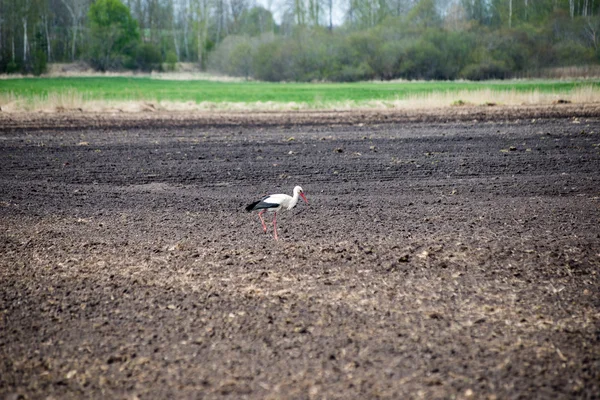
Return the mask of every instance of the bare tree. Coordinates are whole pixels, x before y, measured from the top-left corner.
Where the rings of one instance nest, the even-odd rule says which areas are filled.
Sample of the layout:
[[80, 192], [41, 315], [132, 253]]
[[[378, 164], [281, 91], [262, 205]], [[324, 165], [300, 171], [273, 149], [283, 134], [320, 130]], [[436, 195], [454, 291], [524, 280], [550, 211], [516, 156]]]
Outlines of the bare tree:
[[351, 23], [360, 27], [372, 27], [379, 23], [382, 20], [386, 10], [386, 4], [384, 0], [349, 0], [349, 4], [347, 16], [347, 20]]
[[320, 0], [308, 0], [308, 20], [310, 25], [317, 26], [320, 24], [321, 14], [321, 8], [322, 8]]
[[28, 37], [28, 18], [31, 6], [31, 0], [25, 0], [22, 2], [21, 15], [21, 20], [23, 28], [23, 61], [27, 63], [28, 55], [29, 44]]
[[388, 0], [387, 3], [387, 8], [390, 14], [397, 17], [408, 13], [412, 7], [412, 2], [409, 0]]
[[48, 61], [52, 61], [51, 41], [49, 31], [48, 14], [49, 13], [45, 12], [42, 16], [42, 22], [44, 29], [46, 40], [46, 45]]
[[446, 11], [444, 19], [445, 26], [447, 30], [457, 31], [466, 29], [467, 24], [467, 20], [466, 13], [464, 7], [460, 3], [455, 1], [450, 5]]
[[230, 6], [233, 28], [233, 32], [238, 32], [241, 21], [240, 20], [243, 12], [248, 9], [248, 0], [230, 0]]
[[594, 18], [588, 17], [585, 24], [584, 30], [586, 37], [597, 52], [599, 45], [600, 24], [600, 20], [598, 17]]
[[206, 45], [208, 38], [208, 32], [210, 7], [209, 0], [191, 0], [191, 12], [197, 39], [198, 59], [198, 63], [203, 69], [205, 62]]
[[89, 7], [89, 0], [61, 0], [62, 3], [68, 11], [71, 17], [72, 23], [72, 38], [71, 57], [72, 61], [75, 61], [77, 38], [78, 33], [80, 26], [82, 20]]
[[183, 35], [186, 58], [188, 61], [190, 58], [189, 35], [189, 22], [190, 18], [188, 13], [190, 9], [190, 0], [184, 0], [184, 6], [181, 12], [183, 27]]
[[306, 21], [306, 5], [305, 0], [287, 0], [285, 3], [285, 9], [286, 9], [285, 13], [289, 15], [293, 18], [293, 22], [297, 25], [305, 25]]
[[174, 4], [174, 0], [167, 0], [169, 1], [168, 5], [170, 10], [169, 20], [170, 24], [170, 28], [173, 39], [173, 40], [178, 63], [181, 59], [179, 43], [177, 36], [177, 32], [175, 24], [175, 14], [176, 12]]

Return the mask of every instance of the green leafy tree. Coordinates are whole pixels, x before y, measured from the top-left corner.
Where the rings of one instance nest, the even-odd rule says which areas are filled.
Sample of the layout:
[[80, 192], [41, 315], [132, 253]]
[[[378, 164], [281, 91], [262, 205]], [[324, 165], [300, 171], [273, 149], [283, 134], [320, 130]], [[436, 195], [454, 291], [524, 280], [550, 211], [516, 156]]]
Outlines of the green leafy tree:
[[140, 36], [137, 23], [131, 16], [129, 9], [119, 0], [98, 0], [91, 5], [88, 15], [90, 35], [90, 44], [89, 55], [90, 61], [98, 70], [105, 71], [109, 69], [122, 67], [135, 53], [136, 48], [140, 41]]

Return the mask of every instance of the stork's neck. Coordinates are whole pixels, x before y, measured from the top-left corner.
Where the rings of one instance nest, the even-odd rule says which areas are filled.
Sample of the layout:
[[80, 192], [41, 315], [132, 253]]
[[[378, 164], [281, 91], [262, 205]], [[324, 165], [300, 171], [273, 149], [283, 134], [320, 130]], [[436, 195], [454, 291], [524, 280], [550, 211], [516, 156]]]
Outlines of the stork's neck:
[[288, 209], [291, 209], [296, 206], [297, 203], [299, 199], [299, 193], [298, 191], [294, 191], [293, 196], [289, 204]]

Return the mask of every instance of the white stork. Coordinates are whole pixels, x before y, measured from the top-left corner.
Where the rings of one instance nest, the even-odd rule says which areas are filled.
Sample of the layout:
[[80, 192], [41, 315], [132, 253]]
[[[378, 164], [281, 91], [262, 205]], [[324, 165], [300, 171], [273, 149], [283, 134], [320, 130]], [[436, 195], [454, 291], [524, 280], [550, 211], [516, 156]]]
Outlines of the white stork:
[[249, 212], [257, 210], [261, 210], [258, 214], [261, 221], [264, 232], [267, 233], [267, 227], [262, 216], [261, 215], [267, 211], [275, 213], [273, 219], [274, 235], [274, 239], [278, 240], [276, 221], [277, 212], [283, 208], [290, 210], [295, 207], [300, 195], [307, 204], [309, 204], [304, 194], [303, 190], [300, 186], [296, 186], [293, 191], [293, 197], [286, 194], [275, 194], [266, 196], [261, 199], [246, 206], [246, 211]]

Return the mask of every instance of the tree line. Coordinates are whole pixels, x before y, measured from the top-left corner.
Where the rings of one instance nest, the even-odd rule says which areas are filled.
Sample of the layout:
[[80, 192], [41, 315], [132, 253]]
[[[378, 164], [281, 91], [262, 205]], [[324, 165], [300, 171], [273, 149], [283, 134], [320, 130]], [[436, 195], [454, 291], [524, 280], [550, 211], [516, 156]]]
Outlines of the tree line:
[[473, 79], [504, 78], [537, 71], [547, 67], [599, 64], [600, 0], [264, 0], [261, 4], [248, 0], [0, 0], [0, 72], [41, 74], [46, 70], [48, 62], [68, 62], [85, 61], [98, 70], [149, 70], [174, 69], [177, 62], [195, 62], [202, 68], [236, 76], [272, 81], [312, 81], [317, 80], [350, 81], [370, 79]]

